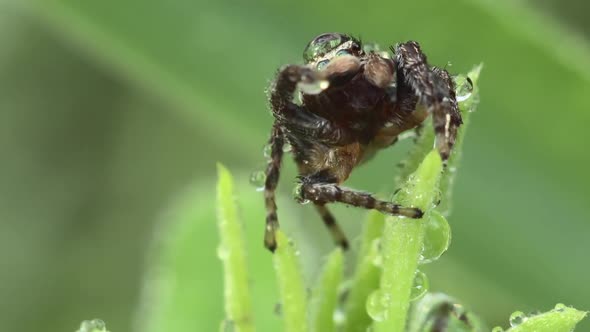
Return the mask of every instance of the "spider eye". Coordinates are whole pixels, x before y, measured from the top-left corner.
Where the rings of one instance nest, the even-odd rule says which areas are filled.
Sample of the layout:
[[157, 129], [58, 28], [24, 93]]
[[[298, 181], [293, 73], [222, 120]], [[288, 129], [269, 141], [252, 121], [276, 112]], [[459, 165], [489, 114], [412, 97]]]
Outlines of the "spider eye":
[[317, 70], [322, 70], [329, 62], [329, 60], [322, 60], [324, 61], [320, 61], [317, 65]]
[[336, 54], [336, 56], [350, 55], [352, 54], [349, 50], [345, 49], [343, 49], [339, 50]]

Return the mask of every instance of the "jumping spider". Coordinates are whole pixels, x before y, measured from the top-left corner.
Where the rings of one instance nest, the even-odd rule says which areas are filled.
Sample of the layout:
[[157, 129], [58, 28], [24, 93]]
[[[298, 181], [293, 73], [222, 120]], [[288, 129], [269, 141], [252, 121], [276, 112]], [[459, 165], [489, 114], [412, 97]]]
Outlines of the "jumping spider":
[[[315, 37], [306, 47], [303, 54], [305, 65], [287, 65], [281, 68], [269, 90], [269, 101], [274, 118], [270, 140], [271, 151], [266, 173], [264, 195], [267, 212], [264, 244], [271, 252], [276, 249], [275, 232], [278, 226], [275, 190], [278, 182], [284, 144], [289, 143], [299, 171], [299, 186], [297, 198], [300, 202], [312, 201], [337, 244], [345, 249], [349, 246], [346, 237], [325, 205], [336, 202], [411, 218], [421, 218], [422, 210], [377, 199], [368, 194], [339, 186], [347, 179], [354, 168], [369, 158], [377, 151], [395, 143], [402, 132], [418, 127], [432, 113], [437, 148], [443, 160], [447, 160], [455, 141], [458, 128], [462, 123], [456, 100], [453, 82], [447, 70], [429, 66], [417, 42], [411, 41], [391, 47], [392, 54], [371, 50], [353, 37], [338, 33], [326, 33]], [[299, 89], [301, 102], [296, 104], [293, 97]]]

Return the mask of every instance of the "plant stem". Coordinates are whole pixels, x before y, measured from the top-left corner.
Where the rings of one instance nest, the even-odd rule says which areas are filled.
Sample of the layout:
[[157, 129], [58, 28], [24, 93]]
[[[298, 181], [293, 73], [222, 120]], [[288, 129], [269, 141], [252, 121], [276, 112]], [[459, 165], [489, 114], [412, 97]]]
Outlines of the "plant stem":
[[379, 287], [380, 269], [375, 264], [378, 254], [378, 250], [373, 244], [376, 239], [380, 238], [383, 231], [385, 216], [381, 213], [373, 210], [369, 212], [364, 224], [361, 242], [361, 246], [358, 255], [358, 259], [348, 297], [345, 309], [345, 315], [346, 319], [345, 324], [344, 331], [348, 332], [363, 331], [371, 324], [371, 319], [366, 310], [366, 301], [369, 294]]
[[306, 290], [298, 260], [298, 255], [295, 249], [289, 242], [286, 236], [278, 229], [276, 233], [277, 244], [277, 248], [273, 256], [274, 265], [280, 294], [281, 298], [282, 312], [284, 319], [284, 331], [289, 332], [309, 332], [307, 312]]
[[328, 257], [328, 258], [315, 290], [314, 291], [311, 303], [312, 315], [312, 331], [317, 332], [329, 332], [335, 330], [334, 314], [338, 297], [338, 287], [342, 278], [343, 270], [343, 254], [341, 248], [336, 248]]
[[383, 271], [378, 292], [382, 297], [379, 302], [384, 305], [383, 319], [375, 320], [374, 327], [376, 332], [404, 331], [410, 302], [410, 296], [420, 255], [423, 245], [424, 227], [435, 198], [442, 169], [442, 162], [437, 151], [432, 151], [426, 157], [412, 176], [396, 196], [396, 201], [406, 206], [415, 206], [425, 211], [425, 216], [419, 220], [397, 217], [389, 217], [386, 221], [382, 241]]
[[235, 332], [247, 332], [254, 331], [247, 267], [246, 262], [245, 245], [242, 226], [238, 218], [237, 210], [234, 197], [233, 180], [231, 175], [227, 169], [222, 165], [218, 163], [218, 180], [217, 191], [218, 213], [218, 225], [221, 237], [221, 242], [218, 250], [218, 254], [223, 263], [224, 273], [225, 304], [226, 324], [230, 324]]

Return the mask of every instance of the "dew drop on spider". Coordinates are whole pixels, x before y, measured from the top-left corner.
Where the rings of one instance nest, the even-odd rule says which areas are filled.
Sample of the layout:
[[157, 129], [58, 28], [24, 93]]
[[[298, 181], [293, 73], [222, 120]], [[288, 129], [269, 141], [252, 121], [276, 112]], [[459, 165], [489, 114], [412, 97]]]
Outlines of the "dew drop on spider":
[[316, 82], [310, 83], [299, 83], [298, 86], [299, 88], [303, 93], [311, 95], [315, 95], [320, 93], [325, 90], [329, 87], [329, 82], [325, 80], [317, 80]]
[[271, 157], [272, 149], [272, 145], [270, 144], [268, 144], [264, 146], [263, 150], [263, 154], [266, 159], [269, 159]]
[[265, 183], [266, 179], [266, 176], [264, 171], [258, 170], [260, 171], [255, 171], [251, 173], [249, 180], [250, 184], [251, 184], [256, 187], [257, 192], [258, 191], [262, 191], [264, 188]]
[[410, 301], [413, 301], [419, 299], [425, 295], [428, 290], [429, 286], [429, 280], [425, 273], [422, 272], [418, 270], [415, 275], [414, 282], [411, 291], [410, 297]]
[[291, 152], [292, 148], [291, 143], [290, 145], [287, 141], [283, 146], [283, 152], [286, 153]]
[[425, 227], [424, 242], [419, 262], [420, 264], [424, 264], [432, 262], [438, 259], [449, 247], [451, 239], [451, 230], [447, 220], [438, 211], [434, 210], [430, 214], [430, 216], [426, 222]]

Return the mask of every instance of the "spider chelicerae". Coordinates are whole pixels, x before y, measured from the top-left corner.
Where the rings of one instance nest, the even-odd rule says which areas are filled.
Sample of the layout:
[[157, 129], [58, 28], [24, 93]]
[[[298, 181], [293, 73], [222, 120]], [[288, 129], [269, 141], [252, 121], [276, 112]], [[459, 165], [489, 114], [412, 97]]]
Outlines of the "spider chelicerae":
[[[286, 65], [280, 69], [268, 92], [270, 106], [275, 119], [270, 136], [270, 157], [265, 173], [264, 197], [267, 211], [264, 244], [271, 252], [276, 249], [275, 231], [279, 227], [275, 195], [283, 154], [283, 146], [289, 143], [299, 172], [299, 184], [296, 200], [312, 202], [338, 245], [346, 250], [348, 241], [325, 204], [338, 202], [367, 209], [374, 209], [387, 214], [419, 219], [423, 214], [421, 210], [378, 199], [369, 194], [340, 186], [349, 176], [354, 168], [374, 155], [376, 151], [390, 146], [397, 141], [401, 133], [418, 127], [432, 113], [437, 148], [443, 160], [448, 159], [456, 139], [458, 127], [463, 123], [458, 108], [453, 81], [446, 70], [430, 66], [418, 43], [410, 41], [391, 47], [391, 53], [378, 51], [371, 46], [363, 46], [359, 40], [348, 35], [337, 33], [324, 33], [309, 42], [303, 54], [305, 65]], [[297, 90], [300, 94], [300, 102], [294, 101]]]

